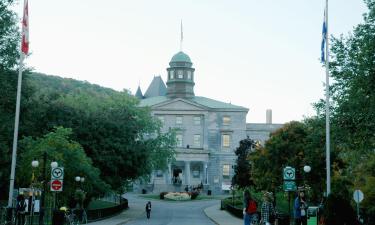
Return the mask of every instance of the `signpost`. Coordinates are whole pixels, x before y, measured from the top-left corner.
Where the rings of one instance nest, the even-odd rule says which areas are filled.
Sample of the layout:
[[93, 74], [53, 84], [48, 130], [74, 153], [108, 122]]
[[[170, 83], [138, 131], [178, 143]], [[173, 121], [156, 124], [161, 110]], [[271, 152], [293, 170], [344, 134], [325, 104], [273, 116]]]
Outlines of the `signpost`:
[[290, 192], [292, 191], [296, 191], [297, 189], [297, 187], [295, 181], [295, 168], [288, 166], [286, 166], [283, 170], [283, 175], [284, 183], [283, 188], [284, 186], [284, 191], [287, 191], [288, 193], [288, 207], [289, 215], [291, 214], [290, 201]]
[[364, 195], [362, 191], [360, 190], [355, 190], [353, 194], [354, 201], [356, 202], [357, 206], [357, 217], [359, 221], [359, 204], [362, 200], [363, 202], [364, 196]]
[[64, 168], [62, 167], [56, 167], [51, 169], [51, 186], [50, 190], [54, 192], [61, 192], [63, 189], [63, 184], [64, 172]]

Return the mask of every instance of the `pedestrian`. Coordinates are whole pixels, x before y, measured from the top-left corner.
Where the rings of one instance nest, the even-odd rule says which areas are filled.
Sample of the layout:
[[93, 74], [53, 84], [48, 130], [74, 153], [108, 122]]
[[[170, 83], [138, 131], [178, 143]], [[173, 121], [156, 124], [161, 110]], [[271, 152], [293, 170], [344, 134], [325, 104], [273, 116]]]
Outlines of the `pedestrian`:
[[276, 213], [272, 203], [272, 194], [267, 192], [266, 191], [263, 195], [263, 201], [261, 209], [261, 223], [259, 224], [266, 225], [270, 225], [274, 223], [276, 215]]
[[307, 215], [306, 217], [307, 209], [307, 205], [305, 197], [305, 193], [303, 191], [299, 191], [297, 196], [294, 202], [294, 211], [295, 225], [307, 225]]
[[25, 223], [25, 217], [27, 204], [26, 203], [24, 196], [21, 194], [22, 195], [18, 195], [17, 200], [16, 208], [17, 224], [20, 225], [24, 225]]
[[252, 221], [256, 221], [257, 219], [256, 220], [257, 214], [256, 216], [257, 210], [257, 205], [256, 201], [252, 198], [251, 197], [250, 192], [247, 190], [245, 190], [244, 195], [244, 201], [243, 206], [244, 204], [243, 211], [243, 215], [244, 225], [250, 225]]
[[148, 201], [145, 208], [146, 210], [147, 218], [150, 219], [151, 206], [151, 202], [149, 201]]

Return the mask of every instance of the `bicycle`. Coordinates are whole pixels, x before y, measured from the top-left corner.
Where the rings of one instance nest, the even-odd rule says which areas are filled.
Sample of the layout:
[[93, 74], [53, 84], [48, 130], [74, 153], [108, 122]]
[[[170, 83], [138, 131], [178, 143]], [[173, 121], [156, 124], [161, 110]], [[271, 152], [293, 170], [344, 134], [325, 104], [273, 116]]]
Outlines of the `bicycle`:
[[77, 216], [74, 212], [74, 210], [67, 210], [64, 212], [65, 224], [70, 225], [80, 225], [79, 220]]

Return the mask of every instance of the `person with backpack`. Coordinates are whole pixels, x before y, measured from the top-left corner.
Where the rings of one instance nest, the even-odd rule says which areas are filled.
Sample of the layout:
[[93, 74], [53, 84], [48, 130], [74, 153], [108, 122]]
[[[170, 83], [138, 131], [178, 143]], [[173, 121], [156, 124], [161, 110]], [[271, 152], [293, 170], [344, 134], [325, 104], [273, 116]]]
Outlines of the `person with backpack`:
[[17, 222], [18, 225], [24, 225], [25, 223], [25, 219], [26, 209], [27, 205], [25, 199], [23, 195], [19, 195], [17, 198], [16, 210]]
[[148, 201], [145, 208], [146, 210], [146, 214], [148, 219], [150, 219], [151, 206], [151, 202], [149, 201]]
[[255, 216], [257, 212], [257, 204], [255, 200], [251, 198], [250, 192], [247, 190], [245, 190], [244, 195], [244, 205], [243, 212], [244, 218], [243, 216], [244, 224], [245, 225], [250, 225], [252, 220]]
[[276, 213], [271, 200], [272, 200], [271, 193], [265, 192], [263, 196], [263, 201], [261, 209], [261, 223], [259, 224], [266, 225], [270, 225], [274, 223], [275, 221]]

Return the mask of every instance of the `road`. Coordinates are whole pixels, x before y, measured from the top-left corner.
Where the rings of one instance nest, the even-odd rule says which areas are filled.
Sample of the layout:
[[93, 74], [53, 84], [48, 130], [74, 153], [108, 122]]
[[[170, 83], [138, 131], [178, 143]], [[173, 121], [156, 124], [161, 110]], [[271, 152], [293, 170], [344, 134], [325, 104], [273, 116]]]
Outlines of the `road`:
[[[143, 224], [152, 225], [215, 225], [205, 214], [203, 211], [206, 208], [213, 205], [218, 204], [219, 200], [212, 200], [208, 201], [202, 200], [183, 202], [161, 201], [156, 200], [154, 201], [151, 200], [152, 204], [151, 218], [147, 219], [145, 212], [139, 217], [132, 220], [124, 224], [127, 225], [145, 225]], [[144, 199], [144, 206], [148, 200]], [[133, 199], [128, 199], [130, 203]], [[140, 201], [139, 197], [137, 200]]]

